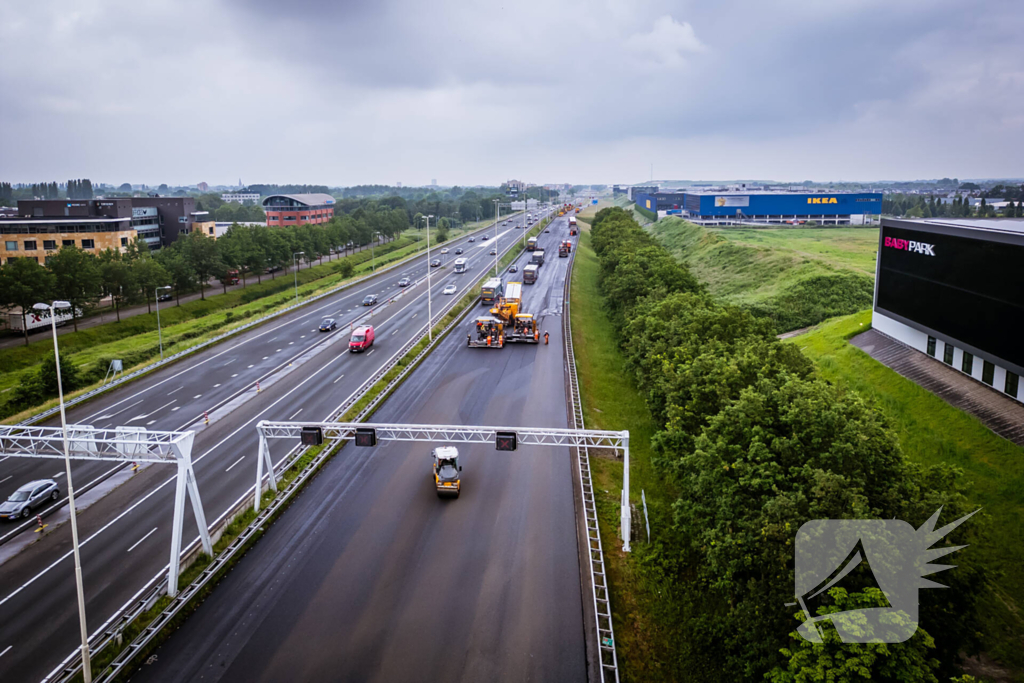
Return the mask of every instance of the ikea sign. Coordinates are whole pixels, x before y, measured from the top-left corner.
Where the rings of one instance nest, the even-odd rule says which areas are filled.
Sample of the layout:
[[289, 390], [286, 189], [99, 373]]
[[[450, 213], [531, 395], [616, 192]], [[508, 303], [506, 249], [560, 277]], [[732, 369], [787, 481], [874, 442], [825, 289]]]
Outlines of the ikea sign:
[[836, 197], [814, 197], [806, 199], [808, 204], [837, 204], [838, 202]]

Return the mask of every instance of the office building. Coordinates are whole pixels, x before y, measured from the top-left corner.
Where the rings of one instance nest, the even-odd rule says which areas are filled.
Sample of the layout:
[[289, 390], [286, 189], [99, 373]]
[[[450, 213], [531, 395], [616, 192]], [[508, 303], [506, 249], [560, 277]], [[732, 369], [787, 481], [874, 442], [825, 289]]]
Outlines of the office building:
[[262, 202], [267, 218], [267, 225], [276, 227], [326, 223], [333, 217], [335, 200], [330, 194], [312, 193], [310, 194], [279, 194], [267, 196]]
[[221, 196], [222, 201], [226, 203], [253, 204], [259, 203], [261, 194], [254, 192], [232, 192], [230, 193], [223, 193]]

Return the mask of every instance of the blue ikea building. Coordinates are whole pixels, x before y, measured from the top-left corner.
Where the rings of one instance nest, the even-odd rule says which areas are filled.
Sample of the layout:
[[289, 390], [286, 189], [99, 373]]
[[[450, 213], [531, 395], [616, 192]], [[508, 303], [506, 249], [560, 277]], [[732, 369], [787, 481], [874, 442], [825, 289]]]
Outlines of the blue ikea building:
[[830, 224], [864, 224], [868, 215], [879, 216], [882, 208], [882, 193], [876, 193], [759, 191], [753, 190], [742, 191], [731, 190], [727, 191], [679, 191], [637, 195], [637, 205], [653, 212], [666, 211], [698, 222], [714, 224], [759, 223], [790, 223], [796, 221], [813, 221]]

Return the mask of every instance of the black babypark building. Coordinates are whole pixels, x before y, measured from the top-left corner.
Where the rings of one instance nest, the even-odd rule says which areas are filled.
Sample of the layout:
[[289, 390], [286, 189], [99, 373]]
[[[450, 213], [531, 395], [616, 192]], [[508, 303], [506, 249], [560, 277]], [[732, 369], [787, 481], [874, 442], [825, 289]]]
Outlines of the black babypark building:
[[949, 219], [907, 220], [883, 219], [879, 240], [872, 326], [878, 331], [939, 360], [1023, 403], [1019, 377], [1024, 371], [1024, 219]]

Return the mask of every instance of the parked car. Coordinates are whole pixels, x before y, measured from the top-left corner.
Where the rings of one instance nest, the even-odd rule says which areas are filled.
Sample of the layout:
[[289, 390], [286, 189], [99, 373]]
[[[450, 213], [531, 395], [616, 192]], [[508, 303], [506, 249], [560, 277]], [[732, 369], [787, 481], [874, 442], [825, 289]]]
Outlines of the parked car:
[[173, 293], [164, 291], [157, 297], [157, 301], [164, 302], [173, 300]]
[[378, 300], [377, 295], [373, 294], [368, 294], [370, 295], [365, 296], [362, 302], [362, 305], [367, 306], [371, 306], [377, 304]]
[[48, 479], [29, 482], [17, 489], [4, 503], [0, 504], [0, 519], [24, 519], [29, 517], [33, 510], [38, 508], [51, 501], [56, 501], [60, 496], [59, 488], [55, 481]]
[[548, 233], [550, 232], [550, 229], [544, 229], [546, 230], [543, 232]]
[[455, 252], [456, 255], [460, 255], [464, 253], [462, 248], [460, 247], [461, 248], [457, 248]]
[[438, 267], [441, 265], [441, 261], [439, 259], [435, 259], [430, 262], [430, 267]]
[[456, 285], [453, 281], [452, 283], [450, 283], [444, 288], [443, 293], [445, 295], [452, 295], [456, 293], [457, 289]]
[[410, 286], [411, 282], [410, 278], [406, 277], [401, 279], [398, 283], [399, 288], [400, 287], [405, 287]]
[[335, 319], [331, 318], [325, 318], [321, 323], [318, 329], [322, 332], [325, 332], [333, 330], [337, 327]]
[[349, 349], [352, 353], [364, 351], [372, 346], [374, 341], [374, 329], [372, 325], [366, 325], [354, 329], [349, 343]]
[[512, 264], [509, 269], [508, 272], [510, 273], [514, 273], [518, 272], [518, 268], [516, 264]]

